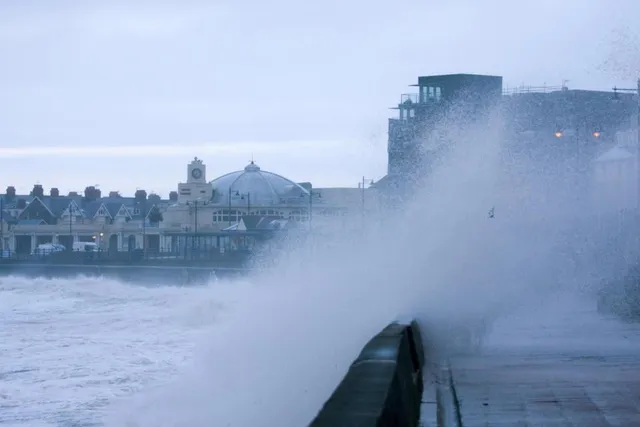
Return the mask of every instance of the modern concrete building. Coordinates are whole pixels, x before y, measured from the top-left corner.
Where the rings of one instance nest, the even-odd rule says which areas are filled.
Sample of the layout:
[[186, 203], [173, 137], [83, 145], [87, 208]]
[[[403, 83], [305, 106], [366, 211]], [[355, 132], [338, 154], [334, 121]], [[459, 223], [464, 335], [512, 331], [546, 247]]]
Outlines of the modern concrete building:
[[579, 198], [585, 196], [589, 187], [592, 161], [615, 146], [615, 135], [622, 131], [634, 129], [638, 120], [638, 95], [624, 89], [607, 92], [569, 89], [566, 85], [558, 87], [520, 87], [503, 89], [502, 77], [496, 76], [464, 74], [418, 77], [418, 93], [401, 95], [397, 117], [389, 119], [388, 136], [388, 174], [374, 185], [390, 204], [399, 204], [410, 194], [415, 183], [426, 178], [450, 145], [450, 140], [463, 133], [466, 126], [482, 126], [489, 118], [487, 113], [495, 112], [501, 115], [503, 126], [501, 133], [508, 151], [514, 162], [519, 160], [551, 180], [571, 180]]
[[502, 77], [467, 74], [444, 75], [419, 77], [417, 85], [419, 93], [405, 94], [401, 95], [400, 102], [394, 109], [398, 110], [398, 117], [389, 119], [388, 134], [388, 178], [377, 183], [379, 189], [389, 181], [405, 181], [409, 178], [418, 177], [429, 170], [438, 155], [444, 141], [436, 133], [440, 122], [448, 125], [463, 126], [478, 120], [499, 101], [502, 93]]
[[438, 163], [451, 145], [451, 139], [455, 136], [447, 130], [454, 128], [461, 130], [482, 120], [500, 100], [502, 92], [502, 77], [470, 74], [454, 74], [450, 75], [424, 76], [418, 78], [418, 83], [411, 86], [418, 87], [418, 93], [410, 93], [401, 95], [399, 104], [392, 108], [398, 111], [398, 116], [388, 120], [388, 166], [387, 175], [378, 181], [373, 187], [379, 195], [381, 205], [393, 210], [398, 208], [411, 198], [415, 189]]

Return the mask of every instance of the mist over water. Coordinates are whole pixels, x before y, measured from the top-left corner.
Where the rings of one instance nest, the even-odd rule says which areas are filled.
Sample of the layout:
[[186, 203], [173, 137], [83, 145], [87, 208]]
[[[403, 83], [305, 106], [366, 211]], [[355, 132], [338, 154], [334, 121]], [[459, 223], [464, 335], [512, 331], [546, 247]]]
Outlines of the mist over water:
[[[430, 341], [438, 343], [448, 328], [473, 325], [483, 318], [488, 322], [561, 290], [572, 295], [585, 286], [572, 280], [576, 270], [567, 261], [573, 256], [597, 259], [598, 243], [587, 248], [574, 231], [580, 203], [553, 204], [553, 193], [567, 192], [571, 184], [561, 180], [552, 185], [539, 173], [534, 160], [514, 156], [509, 149], [510, 140], [503, 134], [502, 117], [497, 113], [490, 116], [489, 125], [467, 126], [464, 131], [442, 123], [440, 131], [449, 137], [451, 147], [431, 175], [430, 180], [412, 194], [413, 201], [385, 217], [368, 218], [366, 232], [355, 226], [352, 232], [309, 241], [284, 255], [277, 270], [253, 276], [249, 283], [228, 283], [216, 297], [227, 309], [198, 349], [195, 363], [175, 384], [139, 395], [135, 400], [114, 408], [112, 426], [288, 426], [307, 425], [326, 400], [366, 341], [392, 320], [414, 316], [424, 324]], [[495, 219], [487, 214], [495, 206]], [[540, 199], [553, 205], [540, 206]], [[610, 274], [601, 270], [595, 276]]]

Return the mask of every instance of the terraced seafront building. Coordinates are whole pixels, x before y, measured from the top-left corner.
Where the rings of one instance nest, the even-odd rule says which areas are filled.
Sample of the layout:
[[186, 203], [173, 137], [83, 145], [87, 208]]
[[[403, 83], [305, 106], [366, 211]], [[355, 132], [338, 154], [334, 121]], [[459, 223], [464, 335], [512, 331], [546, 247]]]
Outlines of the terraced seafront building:
[[360, 223], [363, 210], [372, 208], [371, 191], [364, 188], [313, 188], [310, 183], [297, 183], [278, 174], [263, 170], [253, 161], [243, 169], [224, 174], [208, 182], [206, 175], [206, 166], [202, 160], [196, 158], [187, 165], [187, 180], [178, 184], [178, 190], [168, 199], [140, 192], [133, 197], [124, 197], [115, 192], [106, 197], [74, 193], [64, 196], [54, 189], [46, 196], [41, 185], [36, 185], [30, 195], [8, 194], [0, 195], [2, 207], [0, 241], [4, 250], [27, 254], [41, 244], [58, 243], [68, 248], [75, 242], [96, 242], [102, 250], [118, 252], [140, 249], [150, 252], [166, 252], [183, 253], [193, 246], [219, 252], [251, 249], [257, 237], [290, 227], [310, 227], [319, 232], [326, 228], [352, 227]]

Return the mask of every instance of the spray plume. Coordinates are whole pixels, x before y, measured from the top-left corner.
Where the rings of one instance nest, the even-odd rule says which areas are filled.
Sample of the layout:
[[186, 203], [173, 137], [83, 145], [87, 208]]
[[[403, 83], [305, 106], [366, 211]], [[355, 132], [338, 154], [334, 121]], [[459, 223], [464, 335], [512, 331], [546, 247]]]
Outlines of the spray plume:
[[[227, 308], [200, 348], [191, 368], [176, 383], [145, 393], [133, 401], [116, 405], [110, 425], [147, 427], [174, 426], [306, 426], [334, 389], [365, 342], [393, 319], [412, 316], [428, 326], [426, 340], [439, 345], [449, 326], [486, 325], [502, 313], [527, 303], [534, 296], [552, 292], [562, 271], [566, 270], [564, 259], [558, 255], [558, 243], [568, 244], [573, 250], [575, 241], [564, 241], [574, 226], [574, 207], [549, 206], [541, 210], [538, 201], [554, 191], [565, 191], [562, 181], [551, 187], [543, 183], [533, 160], [515, 156], [508, 146], [514, 142], [506, 135], [502, 111], [494, 109], [482, 123], [465, 122], [458, 117], [443, 119], [424, 143], [432, 145], [443, 139], [448, 148], [429, 175], [411, 194], [411, 201], [367, 218], [364, 230], [356, 220], [351, 230], [337, 230], [327, 236], [308, 239], [297, 245], [292, 243], [270, 271], [255, 275], [246, 281], [222, 283], [210, 289]], [[548, 214], [556, 209], [552, 220]]]

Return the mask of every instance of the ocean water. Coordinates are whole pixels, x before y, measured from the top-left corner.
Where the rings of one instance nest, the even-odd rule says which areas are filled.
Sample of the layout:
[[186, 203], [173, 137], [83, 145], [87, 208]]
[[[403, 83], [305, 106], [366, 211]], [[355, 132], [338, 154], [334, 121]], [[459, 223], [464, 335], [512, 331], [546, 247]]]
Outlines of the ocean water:
[[[153, 427], [186, 425], [218, 425], [217, 421], [224, 421], [226, 425], [273, 425], [269, 420], [280, 419], [282, 425], [302, 425], [318, 408], [336, 384], [362, 343], [378, 327], [355, 322], [350, 326], [327, 325], [337, 334], [333, 340], [316, 329], [313, 337], [301, 337], [290, 322], [276, 322], [280, 335], [266, 327], [270, 312], [265, 308], [289, 306], [282, 293], [269, 286], [256, 286], [248, 282], [214, 283], [204, 286], [183, 287], [129, 285], [105, 279], [50, 280], [9, 277], [0, 280], [0, 426], [74, 426]], [[488, 353], [597, 353], [604, 350], [639, 354], [640, 328], [597, 314], [593, 296], [571, 290], [544, 296], [521, 307], [514, 306], [495, 319], [487, 330], [484, 345]], [[253, 337], [237, 337], [231, 333], [236, 329], [257, 332]], [[306, 407], [300, 414], [287, 412], [287, 408]], [[309, 313], [309, 307], [302, 307], [299, 311]], [[294, 389], [284, 390], [283, 382]], [[214, 351], [204, 351], [209, 343]], [[283, 373], [294, 377], [279, 378]], [[234, 348], [224, 350], [228, 343]]]
[[214, 325], [221, 308], [212, 285], [195, 287], [145, 286], [129, 285], [106, 279], [82, 278], [64, 280], [30, 279], [18, 277], [2, 277], [0, 283], [0, 426], [102, 426], [111, 403], [129, 397], [146, 388], [160, 385], [177, 376], [193, 357], [194, 348], [200, 337]]

